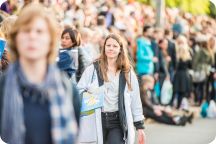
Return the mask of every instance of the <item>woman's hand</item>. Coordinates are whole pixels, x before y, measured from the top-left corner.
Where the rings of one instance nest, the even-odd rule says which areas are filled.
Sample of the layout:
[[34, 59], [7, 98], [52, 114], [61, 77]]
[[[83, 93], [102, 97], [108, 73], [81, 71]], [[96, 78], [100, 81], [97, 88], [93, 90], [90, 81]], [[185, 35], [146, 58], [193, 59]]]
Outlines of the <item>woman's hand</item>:
[[157, 63], [158, 62], [158, 58], [157, 57], [153, 57], [153, 59], [152, 59], [154, 63]]
[[171, 57], [169, 56], [167, 56], [166, 59], [167, 62], [170, 62], [171, 61]]
[[138, 132], [138, 144], [145, 144], [146, 142], [146, 136], [143, 129], [139, 129]]
[[157, 116], [161, 116], [162, 115], [162, 111], [160, 109], [156, 108], [155, 107], [154, 112]]

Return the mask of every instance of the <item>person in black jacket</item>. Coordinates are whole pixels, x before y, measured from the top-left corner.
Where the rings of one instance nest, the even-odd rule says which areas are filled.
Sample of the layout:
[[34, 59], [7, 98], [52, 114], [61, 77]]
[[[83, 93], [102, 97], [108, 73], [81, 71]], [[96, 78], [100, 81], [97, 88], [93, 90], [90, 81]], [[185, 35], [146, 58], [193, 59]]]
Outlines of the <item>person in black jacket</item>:
[[159, 47], [159, 78], [160, 86], [162, 87], [163, 84], [165, 79], [170, 79], [169, 68], [171, 60], [171, 58], [168, 53], [167, 48], [168, 50], [168, 43], [167, 39], [161, 39], [161, 41], [160, 39], [158, 43]]
[[166, 29], [165, 32], [165, 36], [168, 42], [168, 50], [167, 48], [168, 53], [171, 58], [171, 61], [168, 69], [170, 74], [171, 81], [173, 82], [174, 75], [176, 68], [177, 61], [176, 54], [176, 46], [174, 41], [172, 40], [173, 36], [172, 31], [168, 29]]
[[189, 98], [190, 94], [192, 90], [192, 78], [190, 74], [189, 73], [189, 69], [193, 68], [192, 67], [192, 61], [187, 40], [184, 36], [179, 36], [177, 39], [177, 61], [177, 67], [176, 72], [174, 76], [174, 85], [173, 83], [174, 94], [176, 94], [177, 98], [177, 108], [180, 108], [182, 101], [183, 98]]

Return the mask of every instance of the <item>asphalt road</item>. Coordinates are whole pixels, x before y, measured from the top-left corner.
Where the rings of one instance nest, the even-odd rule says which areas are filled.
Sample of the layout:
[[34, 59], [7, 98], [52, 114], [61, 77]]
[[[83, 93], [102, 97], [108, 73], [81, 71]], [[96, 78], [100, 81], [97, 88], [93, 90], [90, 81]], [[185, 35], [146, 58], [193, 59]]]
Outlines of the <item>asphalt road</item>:
[[178, 126], [170, 126], [162, 124], [155, 123], [151, 124], [146, 124], [145, 127], [146, 127], [145, 131], [147, 138], [147, 144], [208, 144], [212, 141], [213, 141], [216, 136], [216, 119], [204, 119], [198, 118], [194, 120], [193, 124], [188, 124], [184, 127]]

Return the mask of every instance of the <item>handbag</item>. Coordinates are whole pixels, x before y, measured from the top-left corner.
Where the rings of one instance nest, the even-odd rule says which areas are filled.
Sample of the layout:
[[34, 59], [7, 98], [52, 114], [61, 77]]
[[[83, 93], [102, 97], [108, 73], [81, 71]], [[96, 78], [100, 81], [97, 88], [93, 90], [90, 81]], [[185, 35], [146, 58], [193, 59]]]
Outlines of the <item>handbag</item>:
[[193, 82], [201, 82], [205, 80], [207, 76], [205, 71], [203, 70], [199, 70], [201, 71], [194, 71], [192, 76], [193, 80]]
[[97, 108], [103, 107], [104, 100], [103, 87], [103, 82], [101, 78], [100, 77], [98, 67], [99, 69], [98, 64], [98, 62], [94, 62], [93, 65], [94, 63], [94, 69], [91, 80], [91, 83], [93, 83], [94, 78], [95, 74], [95, 70], [97, 72], [98, 80], [99, 87], [97, 87], [95, 88], [93, 93], [88, 92], [88, 90], [83, 91], [81, 95], [82, 97], [81, 114], [81, 116], [86, 116], [94, 113]]
[[207, 116], [210, 118], [216, 118], [216, 106], [215, 101], [211, 100], [207, 111]]
[[173, 87], [171, 82], [169, 81], [171, 80], [165, 80], [162, 86], [161, 91], [161, 104], [165, 105], [169, 104], [172, 98], [173, 92]]
[[[90, 115], [94, 113], [95, 112], [94, 109], [88, 111], [84, 111], [82, 110], [83, 108], [83, 104], [82, 106], [83, 102], [83, 95], [84, 97], [85, 93], [88, 93], [87, 90], [84, 90], [81, 94], [81, 101], [82, 99], [81, 106], [81, 110], [80, 114], [81, 112], [81, 117], [84, 116]], [[91, 80], [91, 84], [93, 82], [94, 78], [95, 69], [94, 69]]]
[[201, 64], [198, 68], [200, 69], [194, 70], [192, 77], [193, 79], [193, 82], [203, 82], [208, 76], [210, 72], [211, 68], [209, 65]]

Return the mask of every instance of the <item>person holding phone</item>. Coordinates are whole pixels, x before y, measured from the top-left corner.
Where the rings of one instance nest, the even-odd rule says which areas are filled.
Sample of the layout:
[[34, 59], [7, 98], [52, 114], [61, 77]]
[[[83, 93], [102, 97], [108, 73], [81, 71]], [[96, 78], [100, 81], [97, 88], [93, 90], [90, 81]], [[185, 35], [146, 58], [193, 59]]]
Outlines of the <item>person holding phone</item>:
[[116, 34], [111, 34], [106, 37], [100, 58], [94, 62], [95, 63], [86, 68], [77, 86], [81, 93], [87, 90], [91, 93], [97, 87], [103, 87], [104, 91], [104, 102], [103, 107], [95, 109], [94, 113], [81, 117], [81, 123], [79, 139], [79, 143], [88, 143], [90, 142], [96, 144], [119, 144], [121, 143], [134, 144], [135, 140], [135, 136], [134, 125], [138, 132], [138, 138], [140, 144], [144, 144], [145, 136], [143, 129], [144, 129], [144, 119], [141, 101], [138, 81], [135, 73], [129, 61], [126, 49], [124, 46], [122, 38]]

